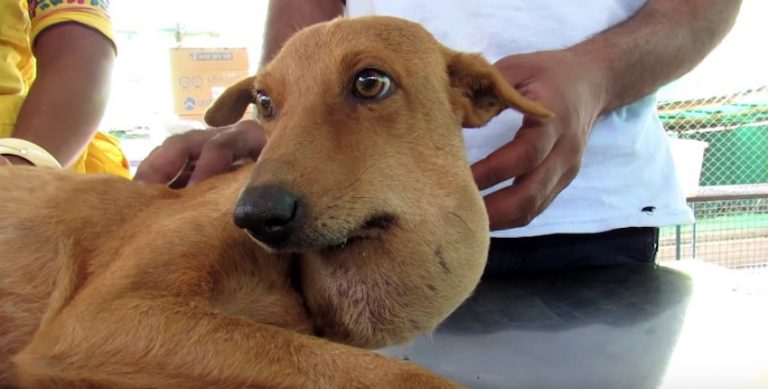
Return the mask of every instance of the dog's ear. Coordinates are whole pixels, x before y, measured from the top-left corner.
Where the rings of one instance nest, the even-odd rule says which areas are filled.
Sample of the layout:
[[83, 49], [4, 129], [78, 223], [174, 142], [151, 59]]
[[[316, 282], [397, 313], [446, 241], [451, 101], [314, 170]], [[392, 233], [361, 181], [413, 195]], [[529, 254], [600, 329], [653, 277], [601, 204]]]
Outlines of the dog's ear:
[[507, 83], [495, 67], [479, 55], [457, 52], [443, 47], [444, 55], [453, 93], [452, 102], [455, 108], [461, 116], [463, 126], [468, 128], [481, 127], [506, 108], [513, 108], [525, 114], [540, 117], [550, 117], [555, 116], [552, 112], [535, 102], [528, 99]]
[[207, 125], [215, 127], [223, 126], [235, 123], [242, 118], [249, 104], [251, 104], [253, 99], [253, 94], [252, 89], [255, 81], [255, 77], [251, 76], [240, 81], [226, 89], [214, 102], [207, 110], [204, 115], [204, 120]]

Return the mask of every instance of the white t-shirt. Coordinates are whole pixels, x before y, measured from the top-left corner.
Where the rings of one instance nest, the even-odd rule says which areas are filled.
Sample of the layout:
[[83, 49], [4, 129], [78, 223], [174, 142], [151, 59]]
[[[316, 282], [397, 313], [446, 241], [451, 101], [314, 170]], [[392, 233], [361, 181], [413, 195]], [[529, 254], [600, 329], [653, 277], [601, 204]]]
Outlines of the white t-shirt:
[[[584, 155], [580, 172], [570, 185], [562, 191], [548, 208], [525, 227], [493, 232], [494, 237], [512, 237], [535, 236], [557, 233], [591, 233], [626, 227], [659, 226], [691, 223], [693, 218], [677, 181], [668, 141], [656, 112], [655, 96], [647, 96], [639, 101], [601, 116], [594, 125]], [[347, 14], [351, 17], [374, 14], [400, 17], [420, 23], [442, 43], [455, 50], [481, 53], [493, 63], [506, 55], [570, 47], [630, 17], [644, 4], [646, 0], [583, 0], [577, 1], [543, 0], [536, 1], [520, 0], [347, 0]], [[464, 129], [464, 138], [470, 163], [479, 160], [513, 139], [522, 122], [522, 115], [509, 109], [481, 129]], [[510, 184], [506, 182], [489, 189], [485, 194]]]

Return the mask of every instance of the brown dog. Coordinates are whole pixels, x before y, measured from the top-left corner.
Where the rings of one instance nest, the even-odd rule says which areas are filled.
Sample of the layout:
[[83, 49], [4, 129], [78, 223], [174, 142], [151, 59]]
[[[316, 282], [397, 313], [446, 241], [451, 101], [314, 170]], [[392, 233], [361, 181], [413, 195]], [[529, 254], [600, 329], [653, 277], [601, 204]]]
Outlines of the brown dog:
[[441, 46], [419, 25], [391, 18], [367, 18], [352, 20], [340, 19], [298, 32], [262, 72], [229, 88], [206, 115], [210, 124], [221, 125], [239, 120], [248, 104], [255, 102], [269, 140], [256, 165], [178, 191], [146, 186], [106, 176], [86, 176], [39, 168], [0, 168], [0, 386], [189, 388], [194, 387], [444, 387], [452, 384], [410, 363], [392, 360], [357, 347], [373, 348], [404, 341], [434, 328], [472, 292], [483, 269], [488, 242], [488, 220], [464, 155], [460, 126], [480, 126], [509, 106], [537, 116], [549, 113], [516, 93], [487, 62], [476, 56], [456, 53]]

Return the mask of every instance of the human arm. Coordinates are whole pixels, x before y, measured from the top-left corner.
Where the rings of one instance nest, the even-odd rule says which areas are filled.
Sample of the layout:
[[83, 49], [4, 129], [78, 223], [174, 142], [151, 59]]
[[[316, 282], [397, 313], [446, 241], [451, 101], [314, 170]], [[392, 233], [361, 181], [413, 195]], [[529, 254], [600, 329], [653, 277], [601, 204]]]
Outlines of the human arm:
[[77, 23], [61, 23], [47, 28], [40, 33], [34, 43], [34, 52], [37, 62], [37, 76], [22, 106], [17, 119], [13, 136], [30, 141], [44, 148], [65, 167], [74, 163], [97, 129], [107, 103], [111, 71], [115, 55], [114, 47], [109, 39], [97, 31]]
[[525, 119], [514, 140], [472, 166], [479, 188], [484, 189], [515, 176], [513, 185], [485, 197], [492, 230], [526, 225], [546, 208], [552, 201], [576, 176], [592, 125], [600, 114], [623, 106], [651, 93], [666, 83], [686, 73], [702, 60], [722, 39], [733, 25], [740, 5], [740, 0], [721, 0], [705, 2], [670, 0], [649, 0], [634, 16], [619, 24], [567, 49], [509, 56], [501, 59], [496, 64], [508, 81], [528, 97], [538, 101], [557, 114], [551, 119]]
[[[172, 183], [176, 186], [185, 186], [226, 171], [234, 164], [241, 160], [257, 158], [265, 142], [263, 131], [255, 121], [244, 120], [232, 125], [215, 129], [199, 130], [174, 136], [170, 138], [152, 152], [139, 166], [134, 179], [142, 182], [167, 184]], [[344, 11], [344, 2], [339, 0], [272, 0], [269, 5], [261, 61], [263, 67], [279, 50], [287, 39], [297, 31], [307, 26], [341, 16]]]
[[261, 65], [265, 65], [279, 50], [287, 39], [302, 28], [321, 22], [327, 21], [344, 14], [345, 0], [317, 0], [313, 1], [299, 0], [271, 0], [269, 4], [262, 50]]

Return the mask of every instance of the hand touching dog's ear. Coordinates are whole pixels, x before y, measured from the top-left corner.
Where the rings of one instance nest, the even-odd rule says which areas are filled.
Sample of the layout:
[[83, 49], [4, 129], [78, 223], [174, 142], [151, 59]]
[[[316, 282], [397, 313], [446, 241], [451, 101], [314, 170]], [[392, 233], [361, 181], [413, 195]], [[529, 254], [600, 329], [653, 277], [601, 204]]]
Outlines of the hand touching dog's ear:
[[462, 126], [469, 128], [482, 127], [494, 117], [507, 108], [515, 109], [526, 115], [544, 118], [552, 117], [553, 113], [537, 103], [523, 96], [505, 80], [496, 68], [479, 55], [462, 53], [443, 48], [447, 70], [454, 93], [451, 97], [457, 112], [461, 114]]
[[529, 223], [546, 208], [563, 189], [573, 181], [580, 168], [582, 156], [593, 124], [605, 106], [605, 78], [601, 69], [593, 64], [592, 59], [566, 49], [507, 56], [494, 64], [508, 85], [513, 85], [525, 96], [551, 109], [557, 115], [553, 117], [526, 115], [514, 139], [472, 166], [474, 177], [480, 189], [485, 189], [511, 178], [516, 178], [513, 185], [486, 196], [485, 201], [492, 230], [522, 226]]

